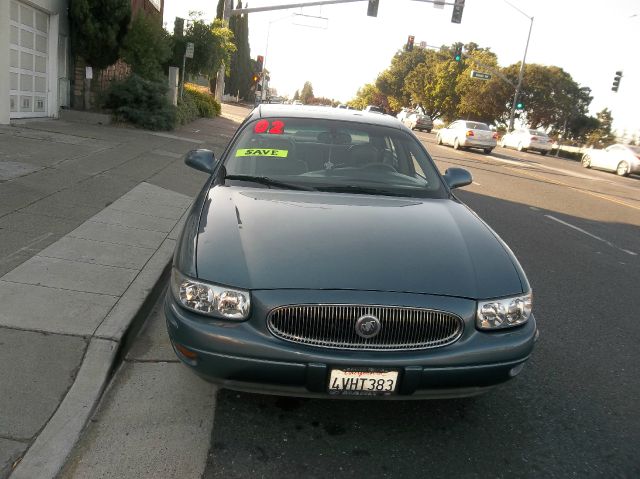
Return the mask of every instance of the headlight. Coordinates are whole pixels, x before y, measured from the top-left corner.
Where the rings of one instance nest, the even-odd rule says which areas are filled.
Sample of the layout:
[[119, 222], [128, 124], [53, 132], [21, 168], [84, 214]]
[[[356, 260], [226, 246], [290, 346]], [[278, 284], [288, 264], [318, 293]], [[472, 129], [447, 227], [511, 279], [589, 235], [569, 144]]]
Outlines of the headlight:
[[184, 276], [174, 268], [172, 272], [171, 286], [174, 297], [187, 309], [200, 313], [227, 319], [244, 320], [248, 318], [250, 307], [250, 292], [206, 283]]
[[476, 325], [480, 330], [491, 330], [507, 328], [523, 324], [528, 320], [532, 309], [532, 294], [530, 291], [528, 294], [508, 298], [486, 301], [478, 302]]

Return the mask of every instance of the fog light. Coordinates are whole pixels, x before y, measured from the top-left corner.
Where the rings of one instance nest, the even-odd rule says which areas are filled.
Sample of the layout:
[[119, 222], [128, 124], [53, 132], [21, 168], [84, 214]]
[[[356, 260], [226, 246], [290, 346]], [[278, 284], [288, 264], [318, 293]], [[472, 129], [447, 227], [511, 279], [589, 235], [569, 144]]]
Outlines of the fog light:
[[524, 366], [524, 363], [523, 363], [513, 368], [509, 371], [509, 375], [510, 377], [514, 377], [518, 375], [522, 370]]

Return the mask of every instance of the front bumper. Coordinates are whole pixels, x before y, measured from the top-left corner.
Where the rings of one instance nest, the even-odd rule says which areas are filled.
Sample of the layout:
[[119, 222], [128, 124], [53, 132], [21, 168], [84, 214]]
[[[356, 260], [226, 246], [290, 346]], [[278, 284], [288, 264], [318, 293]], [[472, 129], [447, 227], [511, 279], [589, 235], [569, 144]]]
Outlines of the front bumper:
[[[480, 394], [518, 374], [531, 353], [537, 336], [537, 329], [533, 315], [525, 325], [513, 329], [486, 333], [475, 330], [475, 302], [464, 299], [411, 294], [334, 291], [330, 292], [290, 291], [252, 291], [252, 317], [243, 323], [212, 319], [187, 311], [177, 304], [170, 292], [166, 296], [165, 309], [168, 331], [177, 356], [200, 376], [225, 388], [262, 393], [306, 397], [333, 397], [326, 391], [331, 368], [380, 368], [397, 370], [399, 374], [396, 394], [388, 396], [373, 396], [373, 398], [403, 399], [462, 397]], [[419, 306], [451, 311], [463, 318], [466, 326], [462, 337], [455, 343], [445, 347], [415, 351], [357, 351], [320, 348], [287, 342], [274, 337], [267, 329], [265, 317], [273, 307], [284, 304], [306, 304], [311, 303], [362, 304], [393, 304], [415, 307]], [[175, 349], [176, 343], [197, 354], [197, 359], [189, 359]], [[372, 398], [372, 396], [340, 396], [339, 398]]]

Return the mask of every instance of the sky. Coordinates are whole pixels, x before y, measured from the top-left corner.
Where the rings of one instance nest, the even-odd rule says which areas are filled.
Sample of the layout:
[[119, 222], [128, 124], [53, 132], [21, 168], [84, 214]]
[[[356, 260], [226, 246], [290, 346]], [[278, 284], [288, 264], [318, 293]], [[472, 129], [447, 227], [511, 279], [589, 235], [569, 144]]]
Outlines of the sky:
[[[422, 41], [435, 46], [457, 42], [474, 42], [495, 52], [502, 67], [523, 60], [530, 22], [529, 17], [534, 17], [526, 62], [561, 66], [581, 85], [592, 88], [591, 115], [605, 107], [612, 109], [615, 130], [640, 131], [640, 63], [637, 59], [637, 47], [640, 43], [640, 1], [633, 0], [509, 0], [521, 13], [503, 0], [466, 0], [461, 24], [451, 24], [452, 5], [439, 9], [432, 4], [419, 0], [381, 0], [377, 17], [367, 17], [367, 1], [342, 4], [253, 13], [249, 15], [249, 39], [252, 57], [266, 56], [265, 65], [271, 73], [271, 86], [276, 88], [279, 94], [291, 97], [307, 80], [312, 83], [315, 96], [322, 96], [345, 102], [353, 98], [360, 87], [375, 80], [379, 73], [386, 69], [397, 50], [403, 48], [409, 35], [414, 35], [416, 44]], [[175, 16], [188, 17], [190, 11], [200, 11], [207, 22], [215, 17], [217, 0], [165, 0], [164, 13], [165, 26], [172, 31]], [[308, 0], [249, 0], [249, 7], [302, 3]], [[610, 91], [616, 70], [623, 70], [623, 76], [618, 93]], [[301, 15], [323, 18], [306, 18]]]

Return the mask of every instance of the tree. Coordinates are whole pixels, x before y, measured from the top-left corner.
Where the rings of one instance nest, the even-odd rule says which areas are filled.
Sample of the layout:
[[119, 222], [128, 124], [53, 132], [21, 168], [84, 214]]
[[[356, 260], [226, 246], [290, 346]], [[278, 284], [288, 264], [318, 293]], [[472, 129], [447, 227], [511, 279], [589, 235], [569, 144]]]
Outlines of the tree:
[[130, 65], [133, 72], [147, 79], [157, 79], [162, 73], [164, 64], [172, 56], [172, 47], [169, 35], [155, 17], [139, 13], [135, 17], [123, 42], [122, 55], [123, 60]]
[[605, 148], [615, 143], [615, 137], [612, 132], [612, 126], [613, 120], [610, 109], [605, 108], [597, 113], [596, 116], [599, 126], [588, 136], [587, 141], [588, 144], [594, 147]]
[[222, 64], [229, 65], [231, 54], [237, 49], [233, 43], [233, 32], [225, 26], [223, 21], [218, 19], [214, 20], [211, 24], [207, 24], [201, 18], [192, 17], [191, 22], [185, 33], [184, 41], [194, 43], [194, 57], [186, 62], [185, 72], [195, 75], [203, 75], [207, 77], [215, 76]]
[[[248, 14], [240, 16], [232, 16], [229, 22], [229, 28], [234, 34], [234, 41], [237, 48], [236, 52], [232, 54], [229, 67], [229, 75], [228, 79], [225, 83], [225, 92], [235, 96], [239, 92], [240, 97], [248, 99], [251, 89], [251, 79], [253, 71], [251, 63], [249, 42], [248, 37]], [[242, 2], [239, 0], [237, 4], [236, 8], [242, 8]]]
[[314, 96], [312, 85], [309, 81], [306, 81], [301, 91], [300, 96], [300, 100], [301, 100], [303, 104], [308, 104], [309, 102]]
[[406, 90], [410, 95], [413, 103], [418, 105], [432, 119], [443, 117], [447, 121], [456, 118], [459, 98], [456, 88], [460, 65], [453, 60], [453, 50], [448, 47], [443, 47], [439, 52], [429, 51], [425, 62], [420, 64], [410, 72], [406, 79]]
[[299, 100], [300, 99], [300, 95], [298, 90], [296, 90], [293, 97], [294, 102], [295, 100]]
[[354, 108], [361, 110], [365, 109], [369, 105], [373, 105], [381, 107], [382, 109], [386, 111], [390, 110], [389, 104], [387, 96], [383, 94], [375, 84], [366, 84], [361, 88], [359, 89], [355, 98], [348, 102], [348, 105]]
[[426, 49], [419, 48], [415, 48], [411, 51], [398, 51], [392, 59], [390, 67], [379, 75], [376, 81], [376, 86], [379, 91], [387, 97], [389, 105], [393, 111], [399, 111], [403, 106], [407, 106], [411, 104], [411, 96], [405, 87], [406, 85], [405, 80], [408, 74], [418, 66], [426, 61], [428, 53]]
[[[459, 97], [459, 102], [457, 108], [457, 116], [489, 123], [501, 123], [505, 125], [510, 113], [507, 105], [513, 94], [513, 88], [494, 72], [500, 72], [496, 55], [488, 49], [479, 48], [476, 43], [465, 44], [466, 56], [463, 63], [464, 69], [457, 79], [456, 84], [456, 92]], [[490, 80], [481, 80], [470, 76], [473, 70], [493, 72]]]
[[99, 69], [103, 69], [117, 61], [122, 43], [126, 34], [131, 18], [130, 0], [105, 0], [98, 2], [90, 0], [70, 0], [69, 11], [70, 34], [73, 51], [83, 59], [89, 65]]

